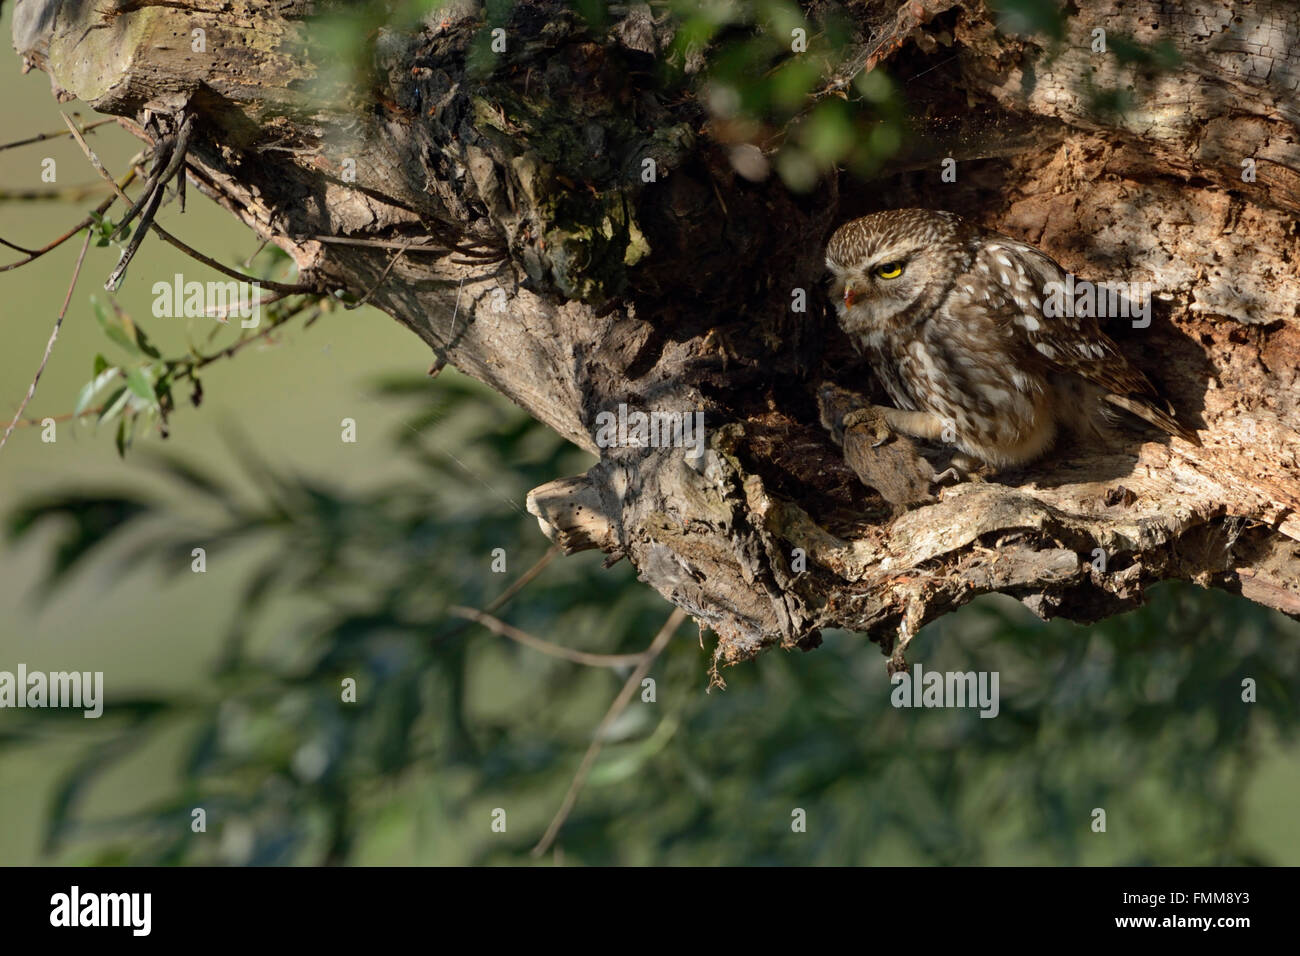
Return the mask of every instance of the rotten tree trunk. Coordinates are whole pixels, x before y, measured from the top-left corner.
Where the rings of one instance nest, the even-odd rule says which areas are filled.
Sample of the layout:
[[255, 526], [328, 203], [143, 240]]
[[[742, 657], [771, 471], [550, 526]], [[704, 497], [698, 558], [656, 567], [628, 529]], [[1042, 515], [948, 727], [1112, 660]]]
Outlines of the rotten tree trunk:
[[[292, 256], [310, 282], [363, 295], [417, 334], [442, 359], [498, 390], [600, 460], [589, 472], [535, 489], [528, 508], [567, 551], [595, 548], [631, 559], [647, 583], [717, 633], [720, 664], [748, 658], [770, 645], [814, 647], [825, 626], [868, 631], [897, 662], [919, 625], [988, 591], [1012, 593], [1039, 614], [1088, 621], [1138, 604], [1147, 584], [1173, 577], [1226, 588], [1291, 614], [1300, 614], [1300, 276], [1300, 49], [1300, 13], [1289, 0], [1206, 0], [1183, 11], [1151, 0], [1077, 0], [1060, 45], [999, 34], [990, 10], [975, 0], [853, 3], [859, 50], [843, 70], [886, 65], [902, 78], [917, 131], [908, 150], [878, 183], [828, 182], [806, 197], [739, 177], [694, 96], [658, 96], [652, 74], [673, 36], [671, 20], [629, 3], [608, 35], [598, 36], [555, 0], [518, 3], [505, 30], [509, 45], [482, 74], [473, 72], [483, 24], [473, 4], [453, 3], [434, 24], [371, 35], [366, 86], [329, 86], [305, 1], [189, 0], [164, 4], [19, 0], [15, 40], [63, 96], [77, 96], [141, 134], [146, 111], [194, 114], [189, 180]], [[870, 378], [832, 322], [821, 290], [824, 240], [848, 217], [902, 204], [946, 208], [1035, 244], [1081, 277], [1151, 282], [1158, 291], [1154, 322], [1145, 330], [1108, 329], [1199, 432], [1204, 448], [1143, 434], [1106, 453], [1063, 446], [1033, 468], [944, 490], [905, 509], [889, 504], [915, 484], [911, 445], [883, 445], [822, 427], [817, 394], [829, 382], [868, 393]], [[623, 404], [632, 409], [706, 413], [708, 450], [695, 460], [674, 449], [598, 448], [595, 416]], [[1183, 61], [1172, 73], [1151, 74], [1090, 51], [1094, 28], [1173, 44]], [[321, 240], [320, 236], [439, 244], [406, 252], [376, 288], [393, 251]], [[1099, 119], [1086, 92], [1102, 88], [1127, 92], [1134, 109]], [[959, 160], [957, 183], [940, 182], [940, 161]], [[804, 288], [813, 307], [793, 314], [791, 291]], [[1254, 159], [1256, 181], [1242, 182], [1245, 159]], [[645, 159], [655, 160], [656, 181], [642, 180]], [[195, 29], [204, 31], [206, 51], [191, 49]]]

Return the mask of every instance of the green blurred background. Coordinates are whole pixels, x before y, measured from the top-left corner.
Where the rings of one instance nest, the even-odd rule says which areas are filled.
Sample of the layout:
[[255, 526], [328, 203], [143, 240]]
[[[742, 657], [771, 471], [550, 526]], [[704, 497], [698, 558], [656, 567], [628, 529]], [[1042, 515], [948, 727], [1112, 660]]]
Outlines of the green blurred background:
[[[104, 670], [109, 708], [98, 722], [57, 711], [0, 711], [0, 864], [140, 862], [446, 864], [527, 862], [626, 671], [586, 668], [527, 650], [447, 615], [450, 605], [485, 606], [546, 553], [547, 543], [521, 505], [529, 487], [585, 468], [590, 460], [454, 369], [428, 380], [428, 351], [388, 317], [366, 309], [330, 312], [305, 331], [299, 321], [206, 372], [201, 410], [180, 400], [167, 441], [150, 432], [120, 459], [109, 428], [61, 422], [54, 444], [22, 427], [0, 453], [0, 509], [11, 532], [0, 546], [0, 670]], [[1011, 599], [988, 598], [923, 630], [909, 656], [929, 668], [999, 671], [1002, 714], [892, 709], [882, 655], [860, 635], [835, 632], [812, 654], [773, 653], [725, 673], [727, 689], [706, 692], [710, 642], [687, 624], [655, 666], [656, 702], [635, 701], [617, 722], [548, 864], [1300, 863], [1300, 754], [1295, 737], [1300, 691], [1300, 624], [1224, 594], [1166, 584], [1141, 611], [1089, 628], [1039, 622]], [[519, 628], [572, 647], [607, 653], [642, 651], [671, 610], [622, 563], [606, 571], [592, 554], [554, 560], [501, 614]], [[0, 353], [0, 394], [7, 423], [37, 367], [81, 242], [75, 239], [32, 265], [1, 275], [6, 335]], [[96, 325], [90, 306], [118, 251], [92, 248], [29, 418], [69, 413], [98, 353], [127, 361]], [[169, 356], [208, 339], [211, 320], [151, 319], [149, 286], [160, 277], [217, 278], [150, 237], [117, 299]], [[6, 141], [62, 126], [44, 74], [23, 75], [6, 39], [0, 61]], [[251, 256], [257, 239], [191, 189], [188, 213], [166, 206], [159, 220], [182, 238], [229, 264]], [[96, 181], [76, 145], [66, 138], [0, 153], [0, 186], [39, 189], [42, 159], [56, 159], [59, 187]], [[0, 203], [0, 236], [41, 246], [98, 201]], [[118, 175], [140, 144], [111, 125], [89, 140]], [[339, 702], [341, 678], [358, 680], [358, 704]], [[190, 548], [207, 548], [207, 573], [190, 573]], [[358, 443], [340, 441], [342, 418], [357, 420]], [[1244, 677], [1258, 681], [1258, 703], [1240, 701]], [[493, 548], [506, 549], [507, 574], [490, 571]], [[207, 832], [190, 830], [192, 808], [207, 811]], [[1107, 832], [1091, 831], [1096, 807], [1107, 810]], [[807, 832], [791, 831], [794, 809], [807, 811]], [[492, 831], [495, 808], [506, 811], [506, 832]]]

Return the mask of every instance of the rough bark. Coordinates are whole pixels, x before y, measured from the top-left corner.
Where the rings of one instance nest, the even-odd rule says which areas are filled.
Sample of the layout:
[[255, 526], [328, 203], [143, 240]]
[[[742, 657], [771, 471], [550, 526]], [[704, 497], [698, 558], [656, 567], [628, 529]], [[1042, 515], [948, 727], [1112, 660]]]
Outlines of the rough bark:
[[[195, 114], [190, 180], [293, 257], [310, 281], [360, 294], [375, 287], [393, 251], [320, 241], [320, 235], [438, 244], [407, 251], [370, 298], [449, 363], [492, 386], [600, 460], [589, 472], [535, 489], [527, 503], [544, 531], [570, 551], [595, 548], [630, 559], [648, 584], [717, 633], [720, 664], [749, 658], [769, 645], [815, 647], [825, 626], [868, 631], [899, 664], [907, 641], [923, 623], [991, 590], [1013, 594], [1039, 614], [1089, 621], [1138, 604], [1148, 584], [1173, 577], [1229, 589], [1291, 614], [1300, 614], [1300, 276], [1300, 42], [1300, 12], [1287, 0], [1204, 0], [1184, 5], [1126, 0], [1076, 0], [1061, 44], [999, 34], [993, 13], [976, 0], [850, 3], [859, 36], [841, 76], [885, 64], [901, 79], [916, 129], [905, 153], [872, 184], [841, 177], [804, 196], [740, 177], [695, 97], [657, 93], [653, 66], [666, 52], [674, 25], [646, 4], [616, 8], [615, 29], [600, 37], [554, 0], [519, 3], [507, 24], [508, 50], [477, 75], [472, 63], [483, 23], [473, 4], [452, 4], [438, 24], [370, 36], [368, 89], [321, 84], [328, 51], [316, 46], [307, 1], [187, 0], [163, 4], [30, 1], [19, 46], [65, 96], [77, 96], [141, 134], [146, 110]], [[1142, 432], [1110, 451], [1063, 446], [1035, 467], [921, 494], [916, 448], [903, 441], [875, 447], [863, 428], [838, 429], [834, 383], [868, 395], [873, 381], [829, 318], [820, 263], [828, 232], [848, 217], [901, 204], [946, 208], [1040, 246], [1078, 276], [1152, 282], [1160, 294], [1150, 329], [1108, 329], [1200, 433], [1204, 448]], [[706, 412], [709, 450], [696, 461], [673, 449], [597, 448], [595, 416], [622, 403], [634, 409]], [[1173, 43], [1183, 63], [1156, 74], [1089, 51], [1093, 28]], [[1128, 90], [1135, 108], [1123, 114], [1098, 113], [1090, 90]], [[958, 182], [940, 183], [939, 161], [959, 159]], [[810, 312], [791, 313], [794, 288], [808, 290]], [[190, 51], [193, 29], [206, 31], [207, 54]], [[643, 159], [656, 160], [657, 181], [641, 182]], [[1256, 160], [1257, 181], [1242, 182], [1243, 159]], [[354, 159], [356, 183], [340, 173]]]

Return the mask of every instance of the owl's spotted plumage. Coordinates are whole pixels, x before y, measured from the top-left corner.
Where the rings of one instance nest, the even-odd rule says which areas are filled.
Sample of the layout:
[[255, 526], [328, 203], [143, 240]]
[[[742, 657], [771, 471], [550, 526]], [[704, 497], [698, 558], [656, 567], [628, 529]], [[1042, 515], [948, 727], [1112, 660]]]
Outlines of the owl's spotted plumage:
[[1196, 437], [1167, 414], [1151, 381], [1131, 366], [1091, 316], [1046, 315], [1045, 303], [1050, 283], [1065, 283], [1065, 271], [1048, 256], [1026, 244], [979, 228], [947, 212], [904, 208], [875, 214], [846, 223], [832, 236], [826, 253], [840, 325], [869, 359], [897, 409], [882, 409], [889, 426], [914, 436], [947, 442], [994, 468], [1028, 462], [1048, 451], [1060, 425], [1093, 430], [1106, 405], [1122, 408], [1173, 434], [1198, 444]]

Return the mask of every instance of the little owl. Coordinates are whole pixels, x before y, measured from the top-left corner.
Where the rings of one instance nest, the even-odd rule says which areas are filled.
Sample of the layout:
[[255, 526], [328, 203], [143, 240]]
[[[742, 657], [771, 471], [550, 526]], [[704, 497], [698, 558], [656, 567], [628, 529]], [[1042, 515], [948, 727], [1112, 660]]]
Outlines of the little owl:
[[864, 351], [896, 407], [877, 409], [891, 430], [956, 446], [966, 456], [953, 459], [958, 467], [971, 468], [971, 458], [996, 468], [1028, 463], [1046, 453], [1062, 425], [1085, 434], [1102, 432], [1112, 406], [1125, 410], [1170, 433], [1198, 445], [1197, 437], [1168, 414], [1153, 384], [1127, 361], [1115, 343], [1101, 331], [1095, 318], [1068, 308], [1045, 307], [1055, 283], [1066, 284], [1066, 272], [1047, 255], [1024, 243], [980, 228], [944, 211], [901, 209], [873, 214], [842, 225], [829, 240], [826, 262], [834, 278], [832, 290], [840, 324], [860, 351]]

